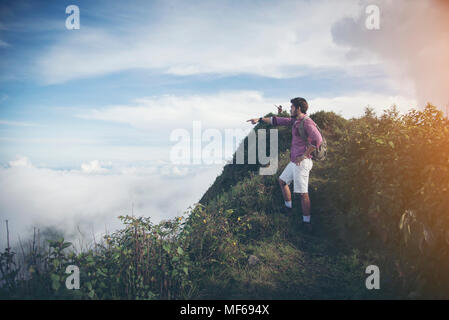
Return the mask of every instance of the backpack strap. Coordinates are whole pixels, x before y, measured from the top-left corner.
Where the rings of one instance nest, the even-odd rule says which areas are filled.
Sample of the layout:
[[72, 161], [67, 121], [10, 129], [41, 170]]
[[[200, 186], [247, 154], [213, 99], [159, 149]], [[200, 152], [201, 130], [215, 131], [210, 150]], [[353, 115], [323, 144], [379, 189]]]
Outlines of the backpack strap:
[[298, 131], [301, 138], [308, 144], [307, 134], [304, 127], [304, 122], [306, 118], [308, 118], [307, 114], [301, 121], [298, 127]]
[[[310, 118], [306, 115], [301, 121], [298, 127], [298, 131], [301, 138], [305, 141], [308, 146], [309, 144], [307, 137], [307, 133], [304, 127], [304, 123], [306, 118]], [[322, 132], [318, 125], [314, 122], [315, 125], [320, 133], [321, 135], [322, 133]]]
[[[327, 144], [325, 139], [323, 135], [322, 137], [322, 141], [323, 140], [320, 146], [321, 147], [315, 148], [315, 150], [311, 153], [313, 161], [314, 160], [323, 160], [326, 158], [327, 150]], [[305, 119], [309, 116], [305, 116], [301, 121], [298, 127], [298, 131], [300, 136], [306, 144], [308, 146], [310, 145], [307, 138], [307, 133], [304, 127]], [[322, 135], [321, 129], [319, 127], [316, 123], [312, 120], [320, 133]]]

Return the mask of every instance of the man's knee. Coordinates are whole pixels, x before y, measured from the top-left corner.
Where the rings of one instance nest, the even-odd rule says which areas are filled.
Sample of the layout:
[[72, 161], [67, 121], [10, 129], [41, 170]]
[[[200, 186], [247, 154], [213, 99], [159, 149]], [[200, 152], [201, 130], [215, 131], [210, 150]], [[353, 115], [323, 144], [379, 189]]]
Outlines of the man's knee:
[[307, 199], [309, 197], [308, 193], [299, 193], [300, 198], [305, 199]]

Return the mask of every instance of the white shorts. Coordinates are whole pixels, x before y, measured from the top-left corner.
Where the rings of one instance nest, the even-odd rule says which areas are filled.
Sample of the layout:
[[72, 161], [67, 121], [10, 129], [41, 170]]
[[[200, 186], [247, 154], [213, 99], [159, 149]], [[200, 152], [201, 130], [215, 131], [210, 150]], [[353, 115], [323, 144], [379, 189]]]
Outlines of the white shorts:
[[309, 158], [302, 160], [299, 166], [294, 163], [295, 162], [290, 162], [286, 167], [282, 173], [279, 178], [289, 185], [293, 180], [294, 186], [294, 193], [308, 193], [308, 189], [309, 173], [313, 166], [313, 161]]

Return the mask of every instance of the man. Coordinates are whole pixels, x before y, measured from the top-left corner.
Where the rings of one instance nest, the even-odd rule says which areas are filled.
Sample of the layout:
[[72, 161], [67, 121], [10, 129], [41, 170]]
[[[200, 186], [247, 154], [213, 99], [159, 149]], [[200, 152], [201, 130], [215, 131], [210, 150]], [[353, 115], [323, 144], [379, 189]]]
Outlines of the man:
[[[308, 142], [307, 143], [301, 138], [298, 128], [302, 119], [307, 116], [308, 104], [304, 98], [297, 97], [291, 100], [290, 118], [276, 116], [268, 118], [250, 119], [249, 121], [253, 124], [258, 122], [262, 122], [276, 126], [292, 126], [292, 140], [291, 147], [290, 162], [279, 177], [279, 182], [283, 195], [285, 206], [280, 210], [285, 213], [290, 213], [292, 210], [292, 200], [289, 185], [293, 180], [294, 188], [294, 193], [300, 194], [303, 217], [303, 222], [307, 229], [311, 229], [311, 217], [310, 213], [311, 207], [308, 191], [309, 174], [313, 166], [311, 153], [322, 144], [322, 137], [313, 120], [308, 117], [304, 120], [304, 127]], [[279, 113], [282, 111], [281, 105], [278, 109]]]

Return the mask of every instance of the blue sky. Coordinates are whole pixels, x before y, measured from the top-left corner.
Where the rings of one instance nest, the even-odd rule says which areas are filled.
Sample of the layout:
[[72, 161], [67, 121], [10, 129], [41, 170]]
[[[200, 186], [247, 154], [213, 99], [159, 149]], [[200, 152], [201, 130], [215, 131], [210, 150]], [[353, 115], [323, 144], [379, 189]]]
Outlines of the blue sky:
[[[109, 179], [114, 193], [131, 195], [119, 203], [114, 202], [96, 209], [106, 222], [120, 208], [129, 208], [134, 188], [154, 190], [151, 198], [141, 193], [140, 212], [152, 211], [158, 218], [171, 216], [199, 198], [221, 170], [221, 166], [192, 166], [186, 169], [171, 165], [167, 159], [170, 148], [169, 133], [177, 128], [191, 129], [193, 120], [199, 120], [207, 127], [223, 130], [227, 128], [251, 129], [246, 120], [275, 110], [273, 103], [288, 106], [291, 98], [301, 96], [308, 99], [311, 113], [321, 110], [334, 111], [347, 118], [362, 115], [366, 106], [374, 107], [378, 113], [396, 103], [402, 112], [422, 105], [423, 98], [416, 94], [416, 83], [412, 75], [398, 71], [391, 65], [398, 65], [384, 49], [385, 43], [379, 41], [380, 34], [387, 44], [392, 42], [387, 36], [392, 30], [366, 31], [364, 25], [366, 1], [149, 1], [15, 1], [1, 1], [0, 8], [0, 159], [2, 187], [14, 190], [2, 194], [0, 205], [4, 218], [17, 211], [26, 220], [28, 210], [42, 210], [38, 220], [57, 224], [56, 212], [70, 203], [87, 201], [92, 195], [90, 191], [60, 195], [68, 202], [61, 201], [51, 210], [34, 198], [44, 198], [62, 185], [85, 187]], [[198, 187], [191, 188], [178, 203], [165, 194], [157, 194], [157, 183], [166, 183], [167, 189], [193, 183]], [[80, 10], [80, 30], [67, 30], [65, 26], [67, 5], [77, 5]], [[383, 16], [388, 27], [389, 12], [395, 12], [393, 5], [375, 1], [389, 10]], [[23, 207], [17, 199], [28, 196], [32, 205]], [[87, 208], [82, 207], [69, 213], [69, 220]], [[144, 183], [137, 179], [139, 175], [151, 177]], [[41, 180], [41, 184], [29, 185], [30, 179]], [[47, 185], [48, 189], [40, 190], [39, 185]]]

